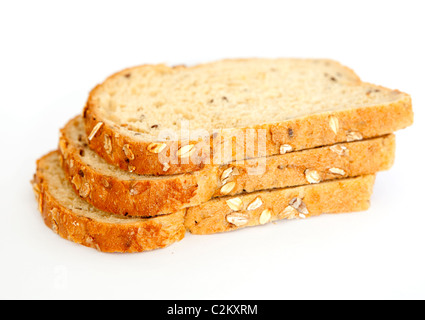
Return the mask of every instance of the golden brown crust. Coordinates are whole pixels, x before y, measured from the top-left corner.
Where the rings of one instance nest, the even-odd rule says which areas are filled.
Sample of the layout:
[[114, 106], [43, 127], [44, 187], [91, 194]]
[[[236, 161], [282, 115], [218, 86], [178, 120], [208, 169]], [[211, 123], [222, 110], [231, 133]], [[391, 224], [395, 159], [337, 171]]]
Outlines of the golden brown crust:
[[[75, 191], [87, 201], [101, 210], [121, 215], [138, 216], [153, 216], [170, 213], [189, 207], [196, 206], [207, 201], [213, 197], [251, 192], [268, 189], [290, 187], [309, 183], [306, 177], [306, 170], [313, 170], [317, 172], [321, 181], [371, 174], [389, 169], [394, 161], [395, 147], [395, 136], [391, 135], [373, 139], [342, 144], [334, 146], [312, 149], [264, 158], [267, 162], [265, 171], [259, 175], [251, 175], [249, 171], [260, 165], [255, 159], [246, 160], [242, 163], [237, 162], [223, 166], [213, 166], [191, 174], [168, 176], [161, 179], [126, 180], [118, 176], [106, 175], [92, 166], [88, 165], [80, 151], [84, 149], [85, 138], [81, 145], [77, 145], [66, 134], [68, 126], [72, 126], [79, 118], [77, 117], [69, 122], [62, 132], [59, 143], [62, 157], [62, 166]], [[89, 187], [84, 189], [86, 183]]]
[[[259, 125], [252, 128], [242, 128], [226, 129], [226, 134], [215, 137], [210, 136], [210, 155], [213, 155], [213, 145], [224, 142], [228, 136], [238, 136], [248, 129], [263, 129], [267, 131], [266, 144], [266, 156], [279, 154], [280, 147], [284, 144], [290, 144], [294, 152], [295, 151], [335, 144], [353, 140], [352, 134], [355, 134], [355, 139], [365, 139], [385, 135], [410, 126], [413, 122], [413, 114], [411, 97], [394, 89], [394, 95], [401, 95], [400, 99], [393, 103], [370, 106], [360, 108], [315, 114], [301, 118], [292, 119], [278, 123]], [[129, 170], [139, 174], [156, 175], [170, 175], [200, 170], [209, 165], [204, 163], [207, 159], [211, 164], [214, 160], [203, 158], [200, 164], [194, 163], [191, 157], [188, 164], [177, 163], [177, 164], [170, 163], [166, 171], [157, 154], [147, 151], [152, 141], [141, 141], [126, 133], [121, 131], [113, 125], [106, 122], [98, 113], [96, 109], [96, 104], [93, 98], [102, 85], [98, 85], [90, 94], [83, 112], [87, 135], [93, 132], [94, 128], [102, 122], [102, 125], [90, 141], [89, 146], [108, 162], [119, 167], [124, 170]], [[105, 136], [111, 137], [111, 146], [112, 152], [106, 152], [104, 142]], [[128, 144], [133, 152], [134, 157], [130, 160], [122, 149]], [[243, 160], [236, 149], [236, 145], [232, 144], [232, 150], [233, 160]], [[330, 125], [331, 118], [336, 118], [338, 122], [337, 133]], [[121, 76], [132, 69], [130, 68], [110, 76], [105, 82], [112, 78]], [[189, 141], [190, 144], [196, 144], [198, 141]], [[176, 142], [180, 148], [180, 142]]]
[[214, 199], [197, 207], [187, 209], [185, 224], [187, 230], [194, 234], [209, 234], [230, 231], [250, 226], [262, 225], [276, 220], [287, 219], [305, 218], [326, 213], [339, 213], [361, 211], [368, 209], [373, 188], [375, 176], [369, 175], [360, 177], [341, 180], [336, 180], [313, 185], [247, 194], [239, 196]]
[[[59, 148], [62, 166], [68, 179], [76, 192], [80, 194], [85, 200], [101, 210], [120, 215], [146, 217], [172, 213], [183, 209], [189, 206], [197, 205], [207, 201], [212, 197], [218, 183], [217, 172], [219, 168], [215, 167], [210, 167], [198, 172], [191, 174], [168, 176], [163, 179], [124, 180], [112, 175], [106, 175], [87, 164], [84, 158], [85, 145], [87, 140], [84, 136], [78, 145], [66, 134], [76, 122], [81, 121], [79, 116], [69, 121], [61, 131], [59, 142]], [[85, 184], [89, 184], [88, 193], [81, 189]]]
[[[337, 143], [353, 140], [349, 133], [354, 133], [359, 134], [359, 139], [366, 139], [389, 134], [409, 126], [413, 123], [413, 114], [411, 100], [410, 96], [405, 95], [403, 99], [397, 102], [386, 105], [360, 108], [349, 110], [340, 111], [324, 114], [316, 114], [300, 119], [296, 119], [279, 124], [269, 126], [270, 133], [272, 142], [269, 144], [275, 147], [284, 143], [288, 143], [293, 147], [294, 151], [320, 146], [331, 145]], [[330, 125], [331, 117], [338, 119], [338, 130], [336, 134]]]
[[157, 218], [145, 219], [132, 219], [127, 223], [112, 223], [87, 217], [65, 206], [49, 192], [50, 187], [48, 177], [45, 176], [44, 171], [47, 159], [53, 155], [58, 157], [57, 152], [53, 152], [37, 160], [37, 170], [34, 176], [33, 185], [34, 190], [38, 199], [39, 209], [46, 225], [61, 237], [85, 246], [93, 248], [103, 252], [140, 252], [159, 248], [163, 248], [184, 238], [185, 230], [183, 226], [184, 210], [174, 214]]
[[[182, 163], [170, 164], [170, 167], [165, 170], [164, 164], [160, 161], [157, 153], [149, 152], [148, 149], [152, 143], [151, 141], [139, 141], [128, 135], [118, 134], [118, 129], [103, 121], [101, 127], [89, 142], [90, 148], [94, 150], [109, 163], [119, 167], [121, 169], [141, 174], [152, 175], [171, 175], [198, 171], [206, 167], [205, 158], [199, 150], [198, 154], [199, 158], [204, 160], [194, 163], [191, 158], [187, 158], [189, 163]], [[98, 126], [100, 117], [94, 113], [94, 108], [91, 108], [90, 97], [83, 111], [83, 116], [85, 120], [87, 137], [91, 134], [97, 124]], [[166, 151], [169, 158], [171, 149], [179, 150], [182, 146], [182, 142], [163, 142], [167, 145]], [[125, 145], [130, 145], [135, 158], [130, 159], [123, 150]], [[107, 152], [104, 145], [105, 137], [111, 141], [111, 152]], [[171, 143], [176, 145], [171, 148]]]
[[[262, 224], [279, 219], [302, 218], [327, 213], [337, 213], [364, 210], [368, 208], [374, 181], [374, 175], [327, 182], [312, 185], [246, 194], [238, 197], [222, 197], [211, 200], [199, 206], [190, 208], [175, 214], [145, 219], [134, 219], [122, 218], [118, 221], [114, 215], [101, 214], [95, 209], [76, 208], [72, 205], [66, 205], [51, 193], [52, 184], [46, 171], [49, 165], [58, 166], [58, 152], [53, 152], [37, 160], [37, 170], [32, 183], [43, 219], [46, 225], [60, 236], [73, 242], [105, 252], [140, 252], [165, 247], [183, 238], [185, 233], [186, 229], [195, 234], [207, 234], [234, 230], [240, 228]], [[63, 179], [63, 186], [54, 186], [62, 189], [61, 194], [71, 198], [76, 197], [68, 183]]]
[[[235, 195], [246, 192], [253, 192], [265, 189], [287, 188], [311, 183], [308, 178], [308, 172], [316, 171], [319, 178], [319, 182], [371, 174], [390, 169], [394, 162], [395, 156], [395, 135], [391, 134], [382, 137], [346, 143], [341, 143], [330, 146], [305, 150], [267, 157], [267, 169], [262, 175], [251, 175], [246, 171], [256, 167], [258, 159], [245, 160], [242, 164], [231, 164], [220, 167], [220, 173], [229, 168], [233, 168], [237, 174], [232, 174], [227, 182], [236, 182], [234, 189], [226, 195]], [[220, 196], [219, 189], [213, 196]]]

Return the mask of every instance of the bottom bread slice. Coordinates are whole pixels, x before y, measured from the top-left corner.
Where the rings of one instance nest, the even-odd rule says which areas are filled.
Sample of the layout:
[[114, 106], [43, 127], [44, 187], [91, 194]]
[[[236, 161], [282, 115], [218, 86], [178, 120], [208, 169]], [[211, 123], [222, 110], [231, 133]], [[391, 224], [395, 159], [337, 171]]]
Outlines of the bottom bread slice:
[[165, 247], [182, 239], [185, 235], [184, 220], [185, 210], [171, 214], [150, 218], [132, 218], [106, 213], [97, 209], [82, 199], [76, 194], [65, 176], [59, 162], [59, 155], [56, 151], [48, 154], [37, 161], [37, 169], [32, 182], [35, 193], [38, 199], [39, 209], [46, 225], [62, 237], [88, 247], [92, 247], [103, 252], [140, 252]]
[[62, 237], [88, 247], [91, 247], [103, 252], [141, 252], [165, 247], [182, 239], [187, 231], [196, 234], [208, 234], [234, 230], [249, 226], [261, 225], [279, 219], [305, 218], [325, 213], [339, 213], [365, 210], [369, 207], [375, 176], [369, 175], [296, 187], [255, 192], [232, 197], [216, 198], [198, 206], [193, 207], [171, 214], [148, 218], [137, 218], [107, 213], [99, 210], [84, 200], [73, 189], [60, 166], [59, 153], [55, 151], [48, 154], [37, 161], [37, 169], [32, 182], [42, 216], [46, 225]]
[[335, 180], [312, 185], [257, 192], [232, 197], [216, 198], [196, 207], [188, 208], [185, 219], [185, 225], [188, 231], [194, 234], [209, 234], [230, 231], [250, 226], [262, 225], [272, 221], [286, 219], [305, 218], [326, 213], [339, 213], [361, 211], [368, 209], [375, 179], [375, 174], [340, 180]]

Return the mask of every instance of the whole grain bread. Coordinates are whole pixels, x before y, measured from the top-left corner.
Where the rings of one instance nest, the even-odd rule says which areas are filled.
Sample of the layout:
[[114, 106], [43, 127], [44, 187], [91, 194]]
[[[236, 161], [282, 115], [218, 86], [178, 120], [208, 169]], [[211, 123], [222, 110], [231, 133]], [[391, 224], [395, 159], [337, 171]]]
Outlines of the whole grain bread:
[[[264, 140], [266, 149], [260, 156], [266, 156], [384, 135], [412, 125], [413, 115], [410, 96], [404, 93], [363, 82], [353, 71], [335, 61], [316, 59], [241, 59], [236, 60], [225, 60], [189, 67], [182, 66], [146, 65], [127, 69], [114, 74], [92, 90], [87, 101], [83, 114], [89, 146], [108, 162], [126, 170], [141, 174], [169, 175], [200, 170], [212, 163], [220, 164], [257, 156], [256, 149], [247, 152], [247, 140], [235, 141], [235, 137], [247, 138], [252, 129], [259, 135], [253, 137], [253, 145], [257, 146]], [[202, 129], [207, 134], [203, 143], [185, 134], [188, 125], [190, 133]], [[215, 158], [222, 145], [231, 150], [230, 157]], [[163, 131], [169, 131], [177, 135], [164, 137]]]
[[134, 218], [111, 214], [98, 210], [79, 197], [74, 191], [67, 180], [60, 166], [58, 152], [51, 152], [37, 161], [37, 169], [32, 182], [39, 209], [46, 225], [64, 239], [105, 252], [141, 252], [166, 247], [182, 239], [186, 231], [196, 234], [208, 234], [239, 229], [247, 226], [262, 225], [278, 219], [304, 218], [325, 213], [340, 213], [364, 210], [368, 208], [374, 181], [374, 175], [370, 175], [326, 182], [304, 186], [256, 192], [235, 197], [222, 197], [211, 200], [199, 206], [188, 208], [177, 213], [151, 218]]
[[[82, 118], [78, 116], [68, 122], [61, 131], [59, 147], [63, 169], [74, 190], [85, 200], [101, 210], [119, 215], [132, 216], [153, 216], [171, 213], [190, 207], [199, 205], [214, 197], [238, 194], [268, 189], [283, 188], [336, 179], [370, 174], [389, 169], [393, 163], [395, 151], [395, 135], [388, 135], [383, 137], [323, 147], [268, 157], [264, 159], [251, 159], [220, 166], [210, 166], [192, 173], [167, 176], [144, 176], [122, 170], [109, 164], [88, 147]], [[261, 174], [253, 174], [250, 169], [258, 169], [260, 160], [264, 160], [264, 169]]]
[[340, 180], [334, 180], [312, 185], [258, 192], [231, 197], [217, 198], [209, 201], [199, 206], [187, 209], [185, 224], [187, 230], [194, 234], [209, 234], [230, 231], [251, 226], [263, 225], [276, 220], [289, 219], [300, 219], [320, 215], [324, 213], [339, 213], [361, 211], [368, 209], [375, 179], [375, 175], [367, 175], [359, 177]]
[[32, 184], [38, 203], [39, 209], [46, 225], [60, 236], [73, 242], [105, 252], [140, 252], [165, 247], [182, 239], [185, 233], [183, 223], [185, 211], [183, 210], [173, 214], [152, 218], [132, 218], [106, 213], [95, 208], [83, 200], [75, 193], [60, 167], [58, 152], [54, 151], [37, 160], [37, 167]]

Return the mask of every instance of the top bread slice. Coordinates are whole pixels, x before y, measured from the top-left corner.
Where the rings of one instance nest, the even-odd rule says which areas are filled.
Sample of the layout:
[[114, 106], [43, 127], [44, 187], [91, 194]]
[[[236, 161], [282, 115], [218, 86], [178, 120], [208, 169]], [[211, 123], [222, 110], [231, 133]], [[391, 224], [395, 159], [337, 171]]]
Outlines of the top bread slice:
[[[384, 135], [406, 127], [413, 123], [413, 114], [410, 96], [402, 92], [363, 82], [353, 71], [335, 61], [316, 59], [241, 59], [237, 60], [225, 60], [189, 67], [182, 66], [170, 67], [163, 65], [144, 65], [124, 70], [113, 75], [92, 90], [87, 101], [83, 114], [90, 147], [108, 162], [126, 170], [140, 174], [165, 175], [197, 171], [212, 162], [216, 164], [256, 157], [261, 141], [265, 141], [265, 151], [258, 156], [266, 156]], [[223, 145], [231, 149], [229, 158], [216, 159], [217, 149]], [[248, 136], [251, 128], [257, 133], [252, 139], [254, 147], [248, 152]], [[203, 143], [199, 143], [201, 138], [191, 133], [202, 131]]]

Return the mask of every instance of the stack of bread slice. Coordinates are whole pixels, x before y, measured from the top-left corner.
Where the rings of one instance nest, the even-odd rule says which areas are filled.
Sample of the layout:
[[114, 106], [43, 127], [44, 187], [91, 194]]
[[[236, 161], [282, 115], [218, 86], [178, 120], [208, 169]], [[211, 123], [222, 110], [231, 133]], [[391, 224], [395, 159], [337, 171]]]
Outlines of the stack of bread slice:
[[224, 232], [284, 219], [301, 219], [326, 213], [343, 213], [367, 210], [369, 206], [376, 173], [391, 168], [395, 154], [395, 132], [412, 124], [413, 114], [410, 96], [402, 92], [362, 82], [352, 70], [332, 60], [314, 59], [282, 59], [225, 60], [189, 67], [183, 66], [145, 65], [127, 69], [113, 75], [92, 90], [82, 113], [69, 121], [60, 131], [59, 148], [38, 160], [33, 185], [45, 224], [61, 236], [74, 242], [106, 252], [139, 252], [165, 247], [184, 238], [185, 233], [204, 234]]

